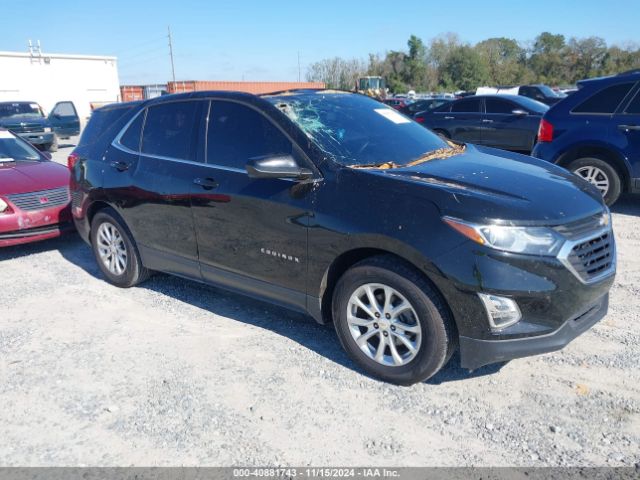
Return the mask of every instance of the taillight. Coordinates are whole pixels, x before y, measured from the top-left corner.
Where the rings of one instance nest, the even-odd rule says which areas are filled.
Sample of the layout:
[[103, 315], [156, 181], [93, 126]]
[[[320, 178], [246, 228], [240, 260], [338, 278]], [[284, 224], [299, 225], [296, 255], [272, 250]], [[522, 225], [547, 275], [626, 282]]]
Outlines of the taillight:
[[72, 170], [77, 162], [79, 158], [79, 156], [75, 153], [71, 153], [68, 157], [67, 161], [67, 165], [70, 171], [71, 170]]
[[424, 124], [425, 118], [422, 116], [415, 116], [414, 119], [417, 122], [422, 124], [423, 122]]
[[552, 124], [543, 118], [540, 122], [539, 126], [538, 135], [538, 142], [552, 142], [553, 140], [554, 128]]

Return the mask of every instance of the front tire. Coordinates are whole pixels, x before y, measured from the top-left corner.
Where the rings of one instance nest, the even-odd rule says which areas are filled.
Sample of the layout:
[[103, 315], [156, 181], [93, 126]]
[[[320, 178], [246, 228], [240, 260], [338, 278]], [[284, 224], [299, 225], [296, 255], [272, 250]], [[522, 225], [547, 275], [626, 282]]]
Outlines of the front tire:
[[613, 205], [618, 199], [622, 190], [622, 182], [619, 174], [617, 170], [607, 162], [601, 159], [593, 157], [586, 157], [572, 161], [567, 167], [570, 171], [586, 180], [597, 188], [601, 193], [604, 199], [605, 203], [609, 206]]
[[142, 264], [136, 245], [129, 231], [115, 211], [109, 208], [98, 212], [92, 220], [90, 237], [94, 255], [100, 269], [108, 281], [118, 287], [126, 288], [134, 286], [148, 279], [150, 273]]
[[455, 346], [455, 330], [448, 308], [439, 293], [415, 269], [392, 256], [379, 256], [362, 261], [351, 268], [340, 278], [333, 295], [333, 319], [338, 336], [343, 347], [355, 362], [370, 374], [389, 382], [402, 385], [410, 385], [427, 379], [435, 375], [450, 358]]

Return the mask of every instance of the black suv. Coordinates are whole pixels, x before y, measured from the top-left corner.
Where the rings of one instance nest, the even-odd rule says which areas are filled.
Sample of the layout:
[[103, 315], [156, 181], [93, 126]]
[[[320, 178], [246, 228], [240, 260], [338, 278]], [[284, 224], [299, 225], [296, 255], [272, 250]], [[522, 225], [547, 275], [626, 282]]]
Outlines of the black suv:
[[96, 111], [71, 159], [73, 212], [79, 232], [92, 246], [98, 264], [108, 282], [127, 288], [146, 280], [152, 271], [166, 272], [265, 299], [308, 313], [320, 323], [333, 322], [343, 347], [364, 370], [393, 383], [410, 384], [435, 375], [459, 346], [462, 366], [470, 368], [560, 348], [605, 316], [615, 271], [615, 247], [609, 213], [598, 191], [586, 181], [550, 163], [509, 152], [446, 141], [390, 108], [362, 95], [331, 91], [293, 91], [263, 96], [226, 92], [201, 92], [167, 96], [132, 105], [116, 105]]

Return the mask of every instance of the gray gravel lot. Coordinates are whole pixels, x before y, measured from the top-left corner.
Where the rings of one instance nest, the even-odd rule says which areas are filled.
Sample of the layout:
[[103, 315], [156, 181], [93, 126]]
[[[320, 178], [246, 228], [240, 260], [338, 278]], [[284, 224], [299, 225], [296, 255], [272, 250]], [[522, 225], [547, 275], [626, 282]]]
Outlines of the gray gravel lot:
[[[269, 305], [170, 276], [158, 275], [140, 287], [121, 291], [103, 281], [88, 246], [75, 236], [0, 251], [0, 465], [281, 465], [498, 466], [507, 465], [632, 466], [640, 461], [640, 335], [637, 323], [640, 304], [640, 198], [628, 197], [615, 206], [614, 223], [619, 246], [619, 271], [612, 294], [609, 316], [562, 351], [484, 368], [471, 374], [459, 368], [457, 357], [431, 381], [408, 388], [389, 385], [362, 375], [342, 351], [334, 332], [300, 315]], [[70, 147], [63, 147], [54, 157], [64, 163]]]

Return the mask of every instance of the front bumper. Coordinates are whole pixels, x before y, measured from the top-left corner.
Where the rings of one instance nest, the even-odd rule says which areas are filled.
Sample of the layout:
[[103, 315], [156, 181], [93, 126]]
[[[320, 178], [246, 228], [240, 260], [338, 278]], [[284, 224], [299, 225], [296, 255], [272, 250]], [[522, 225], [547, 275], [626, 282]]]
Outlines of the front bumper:
[[[521, 255], [500, 252], [481, 246], [469, 241], [438, 258], [435, 263], [437, 270], [431, 277], [445, 298], [452, 312], [458, 331], [462, 366], [473, 369], [484, 365], [560, 349], [589, 328], [606, 314], [608, 307], [608, 294], [615, 277], [615, 242], [612, 251], [614, 256], [611, 268], [590, 282], [584, 282], [558, 258]], [[490, 294], [508, 298], [516, 302], [521, 312], [521, 319], [516, 323], [502, 329], [492, 328], [484, 305], [477, 293]]]
[[38, 227], [17, 231], [0, 233], [0, 247], [6, 247], [41, 241], [58, 237], [74, 230], [74, 225], [70, 220], [63, 223]]
[[36, 210], [28, 211], [18, 209], [13, 203], [9, 202], [12, 212], [0, 214], [0, 247], [10, 246], [38, 241], [56, 237], [68, 231], [73, 229], [70, 206], [69, 204], [44, 208]]
[[46, 145], [54, 143], [54, 132], [34, 132], [32, 133], [18, 133], [19, 136], [30, 143], [34, 145]]
[[608, 293], [595, 303], [587, 308], [584, 313], [567, 321], [556, 330], [550, 333], [532, 337], [517, 338], [509, 340], [486, 340], [460, 336], [459, 342], [461, 357], [461, 367], [473, 370], [485, 365], [560, 350], [574, 339], [589, 329], [605, 316], [608, 310]]

